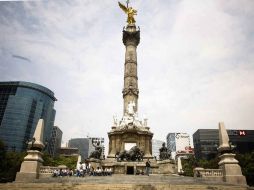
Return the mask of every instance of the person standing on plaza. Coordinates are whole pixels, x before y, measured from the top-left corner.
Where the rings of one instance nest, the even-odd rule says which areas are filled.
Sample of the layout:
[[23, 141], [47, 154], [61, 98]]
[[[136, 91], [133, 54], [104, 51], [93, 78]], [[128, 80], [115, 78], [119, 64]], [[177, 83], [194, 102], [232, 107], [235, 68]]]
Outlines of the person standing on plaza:
[[150, 163], [149, 158], [146, 162], [146, 175], [150, 176], [149, 175], [150, 171]]

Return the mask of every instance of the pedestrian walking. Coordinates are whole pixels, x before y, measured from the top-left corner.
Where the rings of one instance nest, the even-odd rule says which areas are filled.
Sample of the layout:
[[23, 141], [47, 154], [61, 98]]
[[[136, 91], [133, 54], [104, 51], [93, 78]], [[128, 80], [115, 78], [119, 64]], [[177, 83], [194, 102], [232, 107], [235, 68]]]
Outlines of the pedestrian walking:
[[150, 176], [149, 175], [150, 171], [150, 163], [149, 158], [146, 162], [146, 175]]

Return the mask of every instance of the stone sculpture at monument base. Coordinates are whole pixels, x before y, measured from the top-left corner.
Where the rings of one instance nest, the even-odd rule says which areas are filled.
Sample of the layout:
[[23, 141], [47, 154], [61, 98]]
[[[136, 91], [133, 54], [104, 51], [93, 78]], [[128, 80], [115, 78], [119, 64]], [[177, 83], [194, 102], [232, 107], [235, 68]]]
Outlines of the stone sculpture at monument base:
[[40, 167], [41, 167], [43, 162], [41, 149], [42, 150], [44, 148], [43, 139], [44, 123], [43, 119], [40, 119], [37, 124], [35, 132], [32, 140], [29, 142], [28, 147], [30, 150], [27, 151], [28, 155], [25, 157], [23, 163], [22, 161], [20, 172], [17, 172], [15, 181], [31, 181], [34, 179], [38, 179], [39, 177], [40, 171]]
[[229, 138], [227, 132], [225, 128], [224, 123], [220, 122], [219, 125], [219, 137], [220, 145], [218, 149], [218, 150], [221, 154], [220, 156], [219, 168], [222, 169], [223, 175], [223, 181], [228, 182], [226, 183], [236, 184], [247, 185], [245, 176], [242, 175], [241, 167], [239, 166], [238, 162], [235, 158], [235, 154], [232, 153], [232, 148], [230, 144], [229, 143]]
[[223, 176], [223, 181], [228, 182], [226, 183], [237, 184], [241, 184], [246, 185], [246, 180], [245, 176], [242, 175], [241, 167], [239, 166], [238, 161], [234, 158], [235, 156], [235, 154], [227, 153], [224, 154], [220, 156], [221, 162], [220, 160], [219, 165], [220, 169], [222, 169], [224, 175]]

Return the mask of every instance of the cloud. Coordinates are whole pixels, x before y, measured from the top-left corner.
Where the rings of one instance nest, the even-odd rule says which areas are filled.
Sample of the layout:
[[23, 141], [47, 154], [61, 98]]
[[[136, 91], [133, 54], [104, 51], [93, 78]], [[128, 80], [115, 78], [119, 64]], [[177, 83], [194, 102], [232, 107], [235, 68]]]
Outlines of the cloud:
[[[139, 102], [139, 116], [147, 115], [149, 125], [156, 139], [165, 140], [167, 132], [187, 132], [192, 135], [198, 128], [217, 128], [218, 121], [224, 121], [227, 128], [253, 129], [254, 121], [252, 115], [254, 108], [252, 99], [254, 78], [254, 39], [253, 34], [254, 10], [253, 1], [210, 1], [206, 0], [198, 1], [162, 1], [158, 0], [147, 2], [139, 1], [131, 2], [131, 6], [138, 8], [137, 24], [141, 29], [141, 40], [137, 50], [138, 54], [138, 68], [140, 95]], [[0, 29], [2, 34], [0, 38], [0, 80], [23, 80], [37, 83], [45, 86], [53, 90], [58, 100], [55, 105], [57, 111], [55, 124], [63, 130], [64, 141], [76, 137], [85, 137], [88, 133], [92, 136], [103, 136], [107, 141], [107, 133], [110, 129], [113, 115], [122, 116], [122, 94], [125, 47], [122, 43], [122, 29], [125, 24], [126, 16], [118, 6], [116, 1], [76, 1], [36, 1], [14, 2], [0, 2]], [[32, 61], [28, 64], [18, 64], [23, 60], [11, 55], [21, 56]]]
[[17, 55], [12, 55], [12, 57], [23, 60], [29, 62], [31, 62], [31, 60], [25, 57]]

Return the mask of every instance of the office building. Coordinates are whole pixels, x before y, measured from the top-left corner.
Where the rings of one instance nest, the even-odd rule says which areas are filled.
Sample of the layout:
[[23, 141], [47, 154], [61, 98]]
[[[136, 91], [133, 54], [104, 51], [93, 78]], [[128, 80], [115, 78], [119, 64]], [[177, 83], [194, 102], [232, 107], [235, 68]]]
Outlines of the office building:
[[152, 140], [152, 154], [155, 158], [156, 156], [156, 159], [159, 159], [160, 152], [159, 149], [163, 146], [161, 145], [165, 142], [164, 141], [153, 139]]
[[0, 139], [4, 142], [6, 150], [13, 151], [25, 151], [27, 146], [27, 142], [32, 138], [38, 121], [40, 118], [44, 119], [44, 141], [49, 141], [54, 123], [55, 116], [54, 103], [56, 99], [53, 92], [47, 88], [37, 84], [26, 82], [22, 82], [19, 81], [15, 82], [0, 82]]
[[52, 130], [51, 137], [51, 138], [48, 144], [48, 150], [49, 154], [53, 157], [58, 156], [59, 152], [59, 150], [61, 147], [62, 135], [63, 133], [59, 127], [55, 126], [54, 126]]
[[176, 154], [179, 152], [184, 152], [189, 150], [190, 148], [190, 136], [186, 133], [168, 133], [167, 138], [166, 136], [167, 143], [167, 147], [170, 151], [171, 149], [171, 158], [174, 159], [175, 159]]
[[85, 159], [89, 158], [90, 155], [95, 149], [94, 145], [95, 147], [99, 141], [100, 145], [101, 147], [102, 145], [102, 154], [101, 158], [105, 157], [104, 156], [105, 150], [104, 142], [104, 138], [98, 137], [89, 137], [87, 138], [74, 138], [69, 140], [68, 145], [69, 148], [77, 148], [79, 153], [81, 156], [82, 161], [86, 160]]
[[71, 148], [78, 148], [79, 152], [80, 156], [81, 154], [81, 159], [84, 160], [88, 158], [89, 154], [88, 155], [89, 151], [89, 139], [87, 138], [72, 138], [74, 139], [70, 139], [68, 143], [68, 147]]
[[[195, 156], [198, 159], [210, 159], [215, 158], [217, 154], [218, 154], [217, 149], [219, 145], [219, 133], [218, 129], [198, 129], [193, 135], [193, 140]], [[248, 153], [254, 151], [254, 130], [227, 130], [230, 142], [235, 147], [234, 151], [241, 154]]]

